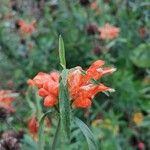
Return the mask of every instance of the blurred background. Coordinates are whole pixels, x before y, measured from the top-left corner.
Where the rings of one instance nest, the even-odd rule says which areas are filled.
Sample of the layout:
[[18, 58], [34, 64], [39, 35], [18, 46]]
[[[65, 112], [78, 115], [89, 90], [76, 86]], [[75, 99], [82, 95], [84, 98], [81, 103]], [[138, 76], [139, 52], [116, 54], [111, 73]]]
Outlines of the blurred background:
[[[78, 114], [92, 130], [95, 136], [100, 142], [99, 149], [106, 150], [146, 150], [150, 149], [150, 63], [150, 1], [148, 0], [58, 0], [0, 0], [0, 90], [11, 90], [19, 95], [13, 103], [15, 113], [9, 115], [5, 121], [1, 118], [0, 125], [0, 130], [1, 136], [0, 141], [4, 140], [3, 134], [11, 130], [21, 133], [26, 135], [24, 140], [18, 142], [25, 146], [24, 150], [28, 150], [30, 146], [36, 144], [35, 140], [31, 138], [27, 125], [27, 120], [34, 113], [26, 99], [27, 95], [31, 97], [33, 96], [31, 89], [28, 89], [27, 80], [34, 77], [39, 71], [48, 72], [60, 69], [58, 53], [58, 38], [61, 33], [64, 40], [66, 52], [67, 67], [70, 68], [77, 66], [81, 66], [86, 69], [90, 64], [96, 60], [101, 59], [106, 61], [106, 66], [116, 67], [117, 71], [112, 75], [108, 75], [101, 80], [117, 91], [107, 96], [104, 94], [98, 94], [95, 99], [91, 108], [86, 110], [78, 110]], [[105, 39], [101, 37], [102, 29], [106, 24], [115, 27], [119, 30], [117, 37]], [[72, 143], [69, 149], [87, 149], [86, 143], [82, 142], [83, 137], [78, 131], [73, 134], [78, 135], [78, 139], [73, 137]], [[49, 133], [53, 136], [53, 126], [51, 126]], [[30, 97], [32, 104], [36, 103], [34, 99]], [[55, 120], [51, 119], [51, 124], [55, 124]], [[66, 149], [64, 144], [60, 149]], [[2, 117], [2, 112], [0, 109], [0, 114]], [[50, 140], [47, 137], [47, 142]]]

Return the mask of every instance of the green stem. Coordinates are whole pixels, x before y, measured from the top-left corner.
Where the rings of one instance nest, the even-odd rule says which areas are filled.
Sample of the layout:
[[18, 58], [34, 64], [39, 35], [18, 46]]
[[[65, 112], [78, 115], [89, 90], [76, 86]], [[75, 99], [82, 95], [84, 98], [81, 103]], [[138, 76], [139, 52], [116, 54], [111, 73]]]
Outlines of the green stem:
[[58, 136], [60, 128], [60, 119], [59, 119], [57, 127], [53, 141], [52, 146], [52, 150], [55, 150], [56, 149], [56, 145], [58, 140]]
[[36, 93], [35, 97], [36, 103], [36, 109], [37, 107], [36, 111], [38, 119], [40, 119], [42, 110], [41, 109], [40, 103], [40, 99], [38, 95]]

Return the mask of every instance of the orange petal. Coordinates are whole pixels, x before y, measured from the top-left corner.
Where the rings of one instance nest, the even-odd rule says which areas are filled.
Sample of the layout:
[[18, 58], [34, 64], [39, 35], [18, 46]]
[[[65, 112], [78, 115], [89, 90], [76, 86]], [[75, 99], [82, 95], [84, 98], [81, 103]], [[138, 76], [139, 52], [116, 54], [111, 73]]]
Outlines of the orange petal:
[[44, 97], [48, 95], [49, 94], [48, 91], [43, 88], [41, 88], [41, 90], [40, 88], [38, 92], [39, 96], [40, 96]]
[[88, 82], [91, 78], [97, 79], [101, 77], [101, 74], [96, 70], [99, 68], [103, 66], [105, 62], [101, 60], [99, 60], [95, 62], [87, 69], [85, 79], [84, 77], [84, 82]]
[[69, 73], [68, 78], [68, 83], [70, 95], [73, 96], [78, 93], [79, 89], [79, 88], [81, 85], [83, 80], [81, 79], [83, 79], [83, 75], [81, 73], [82, 68], [80, 67], [76, 67], [75, 70], [71, 70]]
[[47, 82], [46, 81], [44, 85], [43, 83], [43, 88], [45, 89], [50, 93], [56, 96], [58, 96], [59, 84], [60, 83], [55, 82], [51, 79], [50, 78]]
[[38, 88], [42, 88], [44, 83], [48, 81], [50, 79], [50, 75], [46, 73], [40, 72], [33, 78], [33, 80], [35, 83], [35, 84]]
[[80, 94], [81, 95], [84, 97], [87, 97], [91, 99], [92, 98], [93, 98], [98, 91], [98, 85], [89, 84], [85, 86], [83, 86], [79, 89], [81, 89]]
[[50, 75], [51, 79], [55, 81], [55, 82], [59, 82], [59, 76], [60, 78], [59, 72], [55, 71], [51, 72]]
[[72, 107], [79, 108], [87, 108], [91, 106], [91, 100], [88, 98], [84, 98], [80, 97], [82, 98], [78, 97], [80, 98], [75, 99], [72, 105], [74, 106]]
[[35, 134], [38, 132], [38, 127], [39, 125], [36, 117], [31, 117], [28, 122], [28, 128], [30, 132], [30, 133]]
[[52, 107], [57, 104], [58, 101], [57, 97], [56, 97], [52, 95], [48, 95], [44, 100], [44, 106], [47, 107]]
[[110, 74], [116, 71], [116, 68], [105, 68], [101, 69], [103, 68], [98, 68], [97, 71], [103, 75], [108, 74]]
[[34, 86], [35, 84], [33, 80], [32, 79], [28, 79], [27, 82], [28, 85], [30, 86]]
[[93, 69], [101, 67], [106, 63], [102, 60], [98, 60], [96, 61], [91, 65], [87, 71], [91, 69]]
[[113, 89], [102, 84], [101, 83], [98, 87], [98, 92], [104, 92], [109, 91], [110, 92], [114, 92], [114, 89]]

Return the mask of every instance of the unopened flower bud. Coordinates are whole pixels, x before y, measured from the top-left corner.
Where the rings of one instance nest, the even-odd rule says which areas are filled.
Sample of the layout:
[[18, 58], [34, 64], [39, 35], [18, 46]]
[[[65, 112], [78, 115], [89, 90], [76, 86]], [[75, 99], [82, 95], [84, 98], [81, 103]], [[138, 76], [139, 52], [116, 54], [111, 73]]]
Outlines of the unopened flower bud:
[[87, 25], [86, 30], [89, 35], [93, 35], [97, 33], [98, 32], [98, 28], [96, 24], [94, 23], [90, 23], [92, 24]]

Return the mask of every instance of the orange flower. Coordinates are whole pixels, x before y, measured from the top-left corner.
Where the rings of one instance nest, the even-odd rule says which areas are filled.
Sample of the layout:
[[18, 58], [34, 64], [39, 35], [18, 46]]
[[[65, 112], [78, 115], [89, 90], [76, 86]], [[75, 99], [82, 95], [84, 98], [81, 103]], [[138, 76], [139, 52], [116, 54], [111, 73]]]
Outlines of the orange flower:
[[[102, 68], [103, 64], [104, 66], [104, 62], [105, 61], [99, 60], [95, 62], [87, 69], [87, 71], [82, 70], [82, 68], [81, 67], [77, 67], [74, 69], [70, 71], [68, 78], [68, 84], [70, 96], [73, 101], [73, 107], [80, 108], [86, 108], [91, 106], [91, 102], [94, 96], [99, 92], [101, 92], [110, 91], [110, 92], [114, 91], [114, 90], [108, 87], [103, 85], [104, 84], [93, 84], [91, 80], [92, 79], [96, 80], [101, 78], [102, 76], [106, 74], [112, 73], [117, 69], [113, 68]], [[83, 76], [82, 73], [85, 72], [85, 73]]]
[[45, 97], [44, 102], [44, 106], [47, 107], [52, 107], [57, 104], [58, 100], [58, 96], [59, 82], [59, 73], [55, 71], [49, 74], [41, 72], [38, 73], [33, 79], [34, 80], [29, 79], [27, 82], [30, 86], [34, 86], [38, 87], [39, 90], [38, 91], [39, 96]]
[[118, 37], [118, 35], [120, 31], [120, 29], [111, 25], [107, 23], [107, 24], [104, 25], [106, 26], [101, 27], [98, 29], [100, 33], [100, 38], [103, 39], [113, 39], [117, 37]]
[[[70, 97], [72, 101], [72, 106], [78, 108], [86, 108], [91, 106], [92, 100], [95, 95], [99, 92], [103, 92], [107, 91], [111, 92], [114, 91], [114, 90], [102, 84], [94, 84], [91, 79], [97, 80], [99, 79], [106, 74], [110, 74], [112, 73], [117, 69], [113, 68], [102, 68], [105, 62], [101, 60], [99, 60], [95, 62], [85, 71], [79, 66], [74, 68], [70, 70], [68, 77], [68, 88]], [[59, 76], [60, 76], [58, 72], [52, 72], [49, 74], [45, 74], [47, 73], [40, 72], [32, 79], [34, 80], [28, 80], [28, 84], [37, 86], [39, 89], [38, 94], [43, 97], [44, 97], [44, 106], [47, 107], [52, 107], [58, 103], [59, 85]]]
[[31, 117], [28, 122], [28, 129], [31, 134], [32, 134], [33, 138], [36, 138], [37, 136], [38, 129], [39, 125], [38, 121], [36, 117]]
[[19, 20], [18, 23], [18, 24], [20, 28], [21, 33], [32, 34], [35, 29], [35, 23], [37, 22], [33, 21], [29, 24], [27, 23], [23, 20]]
[[15, 112], [15, 110], [12, 106], [12, 102], [14, 101], [16, 96], [18, 96], [18, 94], [16, 93], [11, 92], [13, 91], [7, 90], [0, 90], [0, 107], [2, 107], [6, 109], [7, 111], [11, 113], [11, 112]]

